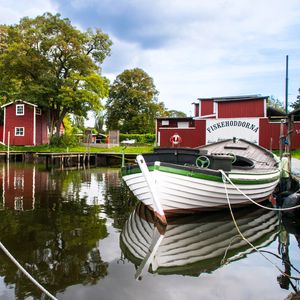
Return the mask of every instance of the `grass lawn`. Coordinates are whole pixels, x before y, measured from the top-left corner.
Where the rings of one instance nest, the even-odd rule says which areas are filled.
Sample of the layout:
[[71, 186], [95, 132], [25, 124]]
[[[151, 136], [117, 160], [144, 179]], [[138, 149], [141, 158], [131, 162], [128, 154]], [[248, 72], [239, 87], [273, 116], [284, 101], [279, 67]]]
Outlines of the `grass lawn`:
[[[61, 147], [46, 145], [41, 145], [39, 146], [10, 146], [10, 151], [23, 152], [51, 152], [55, 153], [66, 152], [89, 152], [87, 151], [94, 152], [107, 152], [122, 153], [125, 149], [125, 153], [140, 153], [153, 152], [153, 145], [132, 146], [128, 146], [124, 149], [124, 146], [120, 146], [108, 148], [102, 148], [90, 146], [89, 148], [85, 146], [79, 146]], [[0, 151], [7, 151], [7, 146], [0, 145]]]

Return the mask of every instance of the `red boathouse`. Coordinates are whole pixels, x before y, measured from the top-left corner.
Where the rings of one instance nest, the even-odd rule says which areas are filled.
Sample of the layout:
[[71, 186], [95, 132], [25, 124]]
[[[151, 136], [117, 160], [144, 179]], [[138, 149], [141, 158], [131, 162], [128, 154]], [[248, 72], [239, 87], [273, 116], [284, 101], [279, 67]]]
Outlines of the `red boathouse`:
[[[258, 95], [249, 95], [245, 96], [224, 97], [212, 98], [198, 98], [194, 105], [194, 117], [176, 118], [161, 117], [156, 119], [156, 142], [159, 147], [195, 147], [233, 137], [245, 139], [260, 145], [265, 148], [272, 149], [279, 149], [281, 120], [286, 118], [286, 114], [266, 105], [269, 97]], [[292, 138], [292, 149], [300, 148], [300, 122], [295, 120], [294, 125], [295, 129]], [[283, 128], [283, 134], [287, 134], [287, 127], [284, 123]]]

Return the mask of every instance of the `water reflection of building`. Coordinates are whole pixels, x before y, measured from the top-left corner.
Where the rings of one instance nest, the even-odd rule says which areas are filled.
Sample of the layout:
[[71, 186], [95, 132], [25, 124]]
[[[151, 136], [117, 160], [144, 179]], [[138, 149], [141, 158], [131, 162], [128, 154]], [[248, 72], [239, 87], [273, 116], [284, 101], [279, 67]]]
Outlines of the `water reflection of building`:
[[0, 202], [0, 209], [28, 210], [33, 210], [35, 207], [35, 200], [37, 192], [45, 190], [48, 182], [48, 172], [41, 172], [37, 171], [36, 166], [32, 165], [23, 165], [10, 163], [8, 164], [3, 164], [0, 170], [0, 185], [2, 188], [2, 198]]

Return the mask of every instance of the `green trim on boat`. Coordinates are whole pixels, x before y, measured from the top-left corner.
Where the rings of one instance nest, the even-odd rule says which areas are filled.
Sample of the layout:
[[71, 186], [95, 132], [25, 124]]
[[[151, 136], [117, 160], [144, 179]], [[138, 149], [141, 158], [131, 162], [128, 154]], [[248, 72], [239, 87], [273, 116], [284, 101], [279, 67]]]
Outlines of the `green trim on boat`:
[[[223, 182], [220, 172], [216, 175], [206, 174], [201, 172], [197, 172], [192, 170], [188, 170], [170, 167], [159, 165], [154, 165], [148, 166], [149, 171], [157, 170], [163, 172], [184, 176], [212, 181], [219, 182]], [[273, 176], [267, 179], [255, 179], [257, 180], [249, 179], [231, 179], [232, 182], [236, 184], [243, 184], [248, 185], [259, 184], [263, 184], [273, 182], [280, 178], [278, 170], [269, 174], [274, 174]], [[135, 174], [142, 173], [138, 166], [134, 166], [133, 168], [127, 169], [122, 169], [122, 176]], [[234, 173], [234, 175], [246, 175], [243, 173]], [[260, 175], [258, 174], [250, 174], [253, 175]]]

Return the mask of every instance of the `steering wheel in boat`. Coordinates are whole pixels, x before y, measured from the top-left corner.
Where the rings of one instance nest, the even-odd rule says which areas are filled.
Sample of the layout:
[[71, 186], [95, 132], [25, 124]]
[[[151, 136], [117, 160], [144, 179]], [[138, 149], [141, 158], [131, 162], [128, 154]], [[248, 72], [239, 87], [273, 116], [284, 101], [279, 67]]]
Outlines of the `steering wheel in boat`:
[[232, 157], [233, 159], [232, 160], [232, 164], [236, 162], [237, 158], [235, 154], [231, 152], [230, 152], [228, 153], [227, 154], [227, 155]]
[[200, 168], [208, 168], [210, 164], [210, 161], [208, 157], [206, 156], [199, 156], [196, 160], [196, 166]]

